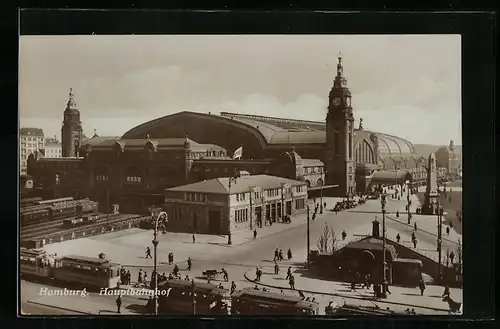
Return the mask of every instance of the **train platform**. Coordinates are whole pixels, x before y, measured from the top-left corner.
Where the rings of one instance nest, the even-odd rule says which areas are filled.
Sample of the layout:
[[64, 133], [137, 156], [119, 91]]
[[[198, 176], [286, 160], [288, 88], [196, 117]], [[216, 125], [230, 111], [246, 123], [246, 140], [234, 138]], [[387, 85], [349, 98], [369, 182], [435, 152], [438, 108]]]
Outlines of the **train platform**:
[[[374, 298], [372, 289], [361, 289], [359, 285], [355, 291], [351, 291], [349, 283], [323, 280], [306, 276], [306, 272], [300, 272], [304, 270], [296, 269], [293, 273], [295, 280], [295, 290], [299, 290], [307, 295], [315, 296], [344, 298], [348, 304], [375, 306], [384, 309], [388, 307], [392, 310], [399, 312], [403, 312], [407, 309], [414, 309], [417, 314], [448, 314], [449, 308], [447, 303], [442, 300], [442, 295], [445, 287], [430, 285], [427, 286], [422, 297], [418, 288], [410, 288], [395, 286], [389, 286], [390, 293], [386, 299], [376, 299]], [[277, 275], [264, 271], [259, 283], [255, 281], [255, 269], [250, 269], [245, 274], [245, 278], [253, 285], [283, 291], [288, 293], [294, 291], [290, 288], [288, 280], [286, 280], [286, 270]], [[450, 290], [452, 299], [458, 302], [462, 302], [463, 298], [463, 294], [462, 289], [451, 288]]]

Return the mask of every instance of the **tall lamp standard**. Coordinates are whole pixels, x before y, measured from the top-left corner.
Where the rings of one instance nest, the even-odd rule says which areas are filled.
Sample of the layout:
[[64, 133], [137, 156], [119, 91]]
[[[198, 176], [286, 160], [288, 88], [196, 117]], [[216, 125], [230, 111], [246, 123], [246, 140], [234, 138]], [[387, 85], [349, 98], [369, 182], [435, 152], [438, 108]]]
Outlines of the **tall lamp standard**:
[[310, 261], [310, 209], [308, 204], [307, 206], [307, 266], [309, 265]]
[[407, 194], [407, 224], [410, 224], [411, 222], [411, 215], [410, 206], [411, 204], [410, 199], [410, 191], [409, 184], [406, 184]]
[[168, 217], [167, 213], [162, 211], [158, 215], [155, 220], [154, 233], [154, 238], [152, 242], [154, 247], [154, 272], [153, 270], [154, 276], [154, 313], [156, 315], [158, 315], [158, 295], [157, 291], [158, 287], [157, 262], [157, 247], [159, 243], [157, 238], [158, 232], [158, 224], [164, 227], [168, 222]]
[[320, 185], [320, 214], [323, 214], [323, 187], [324, 183], [322, 179]]
[[385, 210], [386, 202], [386, 194], [382, 194], [381, 196], [381, 200], [382, 222], [382, 235], [383, 249], [382, 247], [383, 253], [383, 267], [382, 265], [383, 273], [383, 282], [381, 296], [382, 298], [386, 298], [387, 294], [387, 285], [386, 270], [387, 266], [386, 255], [386, 235], [385, 220], [386, 208]]
[[441, 271], [442, 251], [442, 219], [444, 212], [443, 208], [442, 207], [439, 203], [439, 197], [438, 195], [438, 200], [436, 212], [437, 214], [438, 225], [437, 230], [437, 241], [438, 261], [438, 280], [441, 280]]
[[[230, 218], [231, 206], [231, 188], [233, 181], [235, 184], [237, 180], [237, 176], [231, 176], [230, 178], [229, 176], [228, 186], [229, 202], [228, 206], [229, 210], [229, 216]], [[231, 229], [230, 220], [229, 222], [228, 241], [228, 245], [232, 245], [231, 233]]]

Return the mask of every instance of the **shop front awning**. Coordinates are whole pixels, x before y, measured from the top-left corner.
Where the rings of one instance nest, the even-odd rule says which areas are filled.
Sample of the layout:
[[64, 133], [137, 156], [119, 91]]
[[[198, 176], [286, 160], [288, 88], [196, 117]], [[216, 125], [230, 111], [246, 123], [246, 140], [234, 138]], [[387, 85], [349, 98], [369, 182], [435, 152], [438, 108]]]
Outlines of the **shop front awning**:
[[371, 180], [371, 184], [390, 185], [401, 184], [405, 184], [407, 181], [412, 183], [413, 179], [411, 173], [407, 170], [395, 170], [393, 171], [377, 171], [372, 175]]

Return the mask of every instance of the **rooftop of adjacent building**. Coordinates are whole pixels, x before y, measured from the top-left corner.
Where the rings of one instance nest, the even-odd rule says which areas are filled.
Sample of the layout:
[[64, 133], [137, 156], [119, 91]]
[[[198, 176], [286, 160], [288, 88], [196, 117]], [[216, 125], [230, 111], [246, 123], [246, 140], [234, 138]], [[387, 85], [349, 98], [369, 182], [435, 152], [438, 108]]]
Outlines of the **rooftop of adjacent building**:
[[24, 127], [20, 128], [20, 136], [31, 136], [40, 137], [44, 137], [43, 129], [30, 127]]
[[234, 194], [248, 192], [251, 188], [256, 187], [260, 188], [264, 190], [275, 188], [281, 188], [281, 184], [289, 184], [293, 186], [305, 185], [306, 183], [285, 178], [267, 175], [261, 174], [263, 175], [244, 175], [231, 181], [231, 186], [229, 189], [229, 183], [230, 177], [217, 178], [167, 189], [165, 191], [190, 192], [223, 194]]

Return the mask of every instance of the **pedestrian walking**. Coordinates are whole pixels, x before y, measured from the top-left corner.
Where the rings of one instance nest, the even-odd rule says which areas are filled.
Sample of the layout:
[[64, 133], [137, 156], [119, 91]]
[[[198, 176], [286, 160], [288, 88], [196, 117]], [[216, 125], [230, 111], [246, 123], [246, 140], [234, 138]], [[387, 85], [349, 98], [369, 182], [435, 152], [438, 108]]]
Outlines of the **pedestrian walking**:
[[414, 248], [416, 249], [417, 245], [417, 241], [415, 238], [413, 241]]
[[369, 280], [369, 275], [365, 275], [364, 279], [364, 283], [362, 288], [366, 288], [370, 289], [371, 286]]
[[230, 290], [231, 292], [232, 295], [236, 290], [236, 285], [234, 281], [232, 281]]
[[324, 203], [324, 209], [326, 209], [326, 205], [327, 205], [325, 201]]
[[176, 264], [173, 269], [173, 272], [174, 276], [177, 276], [179, 272], [179, 268], [178, 268], [177, 264]]
[[259, 268], [257, 266], [256, 271], [256, 281], [259, 282], [260, 280], [259, 272]]
[[116, 300], [117, 309], [117, 313], [121, 313], [121, 309], [120, 311], [122, 303], [121, 295], [118, 295], [117, 299]]
[[421, 292], [421, 296], [423, 296], [424, 291], [426, 287], [424, 281], [422, 280], [420, 280], [419, 287]]
[[223, 268], [222, 267], [221, 272], [222, 272], [224, 281], [227, 282], [229, 281], [228, 276], [228, 275], [227, 271]]
[[415, 232], [412, 232], [412, 241], [416, 240]]
[[190, 271], [191, 271], [192, 263], [192, 261], [190, 257], [188, 257], [187, 264], [188, 265], [187, 270]]
[[279, 252], [278, 257], [279, 261], [283, 261], [284, 259], [284, 257], [282, 249], [280, 249]]
[[151, 254], [151, 250], [149, 246], [148, 246], [146, 250], [146, 259], [148, 258], [152, 258]]
[[399, 232], [396, 237], [397, 243], [399, 244], [400, 243], [400, 239], [401, 239]]
[[417, 222], [414, 222], [414, 231], [417, 231]]
[[291, 289], [295, 290], [295, 280], [293, 275], [291, 275], [289, 279], [289, 284]]
[[347, 236], [347, 232], [346, 234], [345, 230], [343, 230], [342, 235], [342, 239], [345, 240]]
[[126, 284], [129, 285], [131, 284], [131, 275], [130, 270], [127, 270], [126, 277]]
[[444, 291], [442, 295], [442, 297], [449, 296], [450, 294], [450, 289], [448, 285], [446, 285]]
[[253, 234], [253, 239], [255, 240], [257, 236], [257, 231], [258, 230], [254, 229]]
[[396, 211], [396, 218], [399, 218], [399, 211]]
[[287, 273], [286, 280], [290, 279], [291, 275], [292, 277], [292, 272], [291, 267], [290, 265], [287, 270]]
[[288, 260], [291, 260], [292, 258], [292, 254], [291, 249], [288, 249], [287, 256], [288, 256]]
[[453, 264], [453, 263], [455, 256], [454, 252], [452, 251], [449, 256], [450, 258], [451, 263]]
[[316, 212], [314, 212], [312, 216], [312, 220], [314, 221], [316, 217]]
[[143, 276], [142, 269], [140, 269], [138, 275], [138, 283], [142, 283]]
[[274, 263], [274, 274], [277, 275], [279, 274], [279, 267], [276, 261]]
[[279, 251], [277, 247], [274, 252], [274, 256], [273, 261], [279, 260]]
[[146, 285], [148, 281], [148, 276], [146, 271], [144, 274], [144, 279], [143, 281]]
[[450, 228], [448, 225], [446, 228], [446, 233], [449, 237], [450, 232]]
[[196, 242], [195, 235], [193, 232], [192, 237], [192, 243], [194, 244]]

